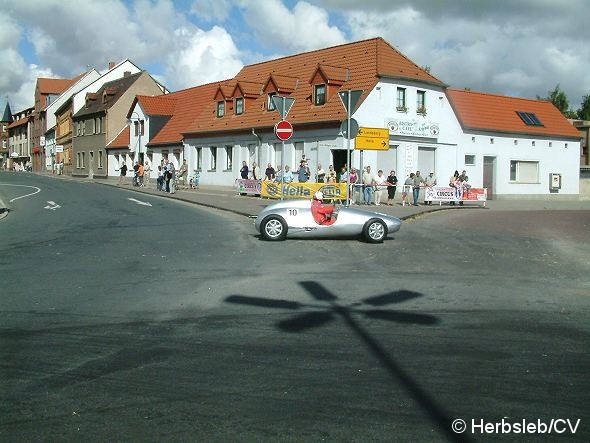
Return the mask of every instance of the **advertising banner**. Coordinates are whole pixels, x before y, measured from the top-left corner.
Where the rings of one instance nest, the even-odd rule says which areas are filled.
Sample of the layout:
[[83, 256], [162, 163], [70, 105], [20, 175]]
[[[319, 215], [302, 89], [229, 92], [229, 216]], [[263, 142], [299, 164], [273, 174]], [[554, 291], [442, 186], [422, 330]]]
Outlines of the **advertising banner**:
[[464, 189], [462, 197], [462, 201], [487, 201], [487, 188], [475, 188], [471, 187], [473, 188]]
[[[283, 189], [283, 199], [312, 199], [315, 192], [320, 191], [324, 194], [324, 199], [340, 199], [344, 200], [346, 197], [346, 183], [335, 183], [331, 184], [321, 183], [313, 183], [308, 182], [304, 183], [285, 183]], [[277, 199], [281, 199], [281, 183], [272, 181], [262, 181], [261, 197]]]
[[236, 184], [237, 192], [241, 194], [257, 195], [261, 195], [261, 185], [262, 181], [260, 180], [236, 179], [235, 184]]
[[487, 201], [487, 188], [463, 188], [461, 200], [456, 197], [456, 188], [450, 187], [437, 187], [425, 187], [425, 201], [443, 202], [462, 201]]

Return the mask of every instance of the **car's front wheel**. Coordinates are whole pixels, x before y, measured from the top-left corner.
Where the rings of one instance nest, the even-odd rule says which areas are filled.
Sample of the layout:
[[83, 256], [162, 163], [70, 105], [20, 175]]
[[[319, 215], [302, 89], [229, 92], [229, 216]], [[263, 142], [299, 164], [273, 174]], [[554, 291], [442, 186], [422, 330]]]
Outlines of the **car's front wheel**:
[[363, 230], [363, 234], [367, 242], [372, 243], [379, 243], [383, 241], [387, 234], [387, 227], [383, 221], [378, 219], [370, 219], [365, 225]]
[[280, 241], [285, 240], [287, 233], [287, 226], [285, 222], [281, 217], [277, 216], [269, 216], [262, 221], [261, 228], [261, 234], [264, 239], [270, 241]]

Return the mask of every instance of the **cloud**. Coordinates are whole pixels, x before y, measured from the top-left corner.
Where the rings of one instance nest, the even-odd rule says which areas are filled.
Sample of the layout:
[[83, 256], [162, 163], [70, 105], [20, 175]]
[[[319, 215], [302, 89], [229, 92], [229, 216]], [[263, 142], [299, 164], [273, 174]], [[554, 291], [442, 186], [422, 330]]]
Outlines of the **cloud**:
[[[424, 1], [389, 1], [369, 0], [363, 3], [363, 11], [357, 10], [352, 2], [337, 2], [353, 40], [381, 36], [401, 51], [420, 66], [430, 65], [432, 75], [456, 88], [468, 87], [480, 91], [532, 98], [545, 95], [559, 83], [574, 107], [578, 107], [584, 95], [590, 90], [590, 77], [581, 74], [590, 71], [590, 46], [587, 38], [572, 30], [581, 27], [580, 10], [573, 9], [581, 4], [576, 0], [569, 5], [547, 0], [540, 1], [524, 0], [517, 2]], [[337, 3], [327, 0], [316, 2], [324, 6]]]
[[218, 21], [222, 22], [226, 20], [229, 16], [232, 6], [229, 0], [193, 0], [190, 10], [190, 13], [201, 19], [210, 22]]
[[279, 0], [267, 0], [263, 2], [256, 0], [243, 0], [238, 3], [242, 6], [244, 19], [254, 33], [259, 43], [276, 51], [301, 52], [345, 43], [347, 40], [343, 32], [337, 27], [329, 24], [329, 15], [326, 10], [313, 5], [305, 1], [298, 1], [291, 11]]
[[173, 35], [178, 48], [168, 55], [166, 65], [166, 78], [173, 79], [175, 88], [185, 88], [233, 77], [242, 68], [243, 64], [240, 59], [240, 54], [231, 37], [224, 28], [216, 26], [209, 31], [204, 31], [194, 27], [187, 27], [179, 29]]

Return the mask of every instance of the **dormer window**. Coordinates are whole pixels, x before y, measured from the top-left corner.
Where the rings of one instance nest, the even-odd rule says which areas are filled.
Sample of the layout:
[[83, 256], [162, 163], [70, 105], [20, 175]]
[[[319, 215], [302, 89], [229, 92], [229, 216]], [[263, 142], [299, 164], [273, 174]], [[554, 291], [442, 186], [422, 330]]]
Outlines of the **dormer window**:
[[314, 102], [316, 106], [320, 106], [325, 104], [326, 102], [326, 85], [322, 84], [323, 85], [316, 85], [315, 87]]
[[276, 108], [272, 99], [272, 97], [276, 95], [276, 92], [272, 92], [268, 94], [267, 109], [268, 111], [272, 111], [276, 109]]
[[244, 110], [244, 98], [242, 97], [235, 99], [235, 113], [236, 115], [240, 115], [243, 114]]
[[217, 104], [217, 117], [219, 118], [224, 116], [225, 112], [225, 102], [223, 101], [218, 101]]

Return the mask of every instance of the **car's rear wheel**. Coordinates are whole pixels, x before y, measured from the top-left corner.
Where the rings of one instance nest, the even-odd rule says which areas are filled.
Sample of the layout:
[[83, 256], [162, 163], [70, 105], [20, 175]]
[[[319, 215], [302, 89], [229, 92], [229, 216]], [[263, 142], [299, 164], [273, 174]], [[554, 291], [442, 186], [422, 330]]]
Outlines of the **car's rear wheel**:
[[367, 242], [372, 243], [379, 243], [383, 241], [387, 234], [387, 227], [383, 221], [379, 219], [370, 219], [365, 225], [363, 231], [363, 235]]
[[285, 222], [281, 217], [275, 216], [269, 216], [262, 221], [261, 228], [261, 234], [264, 239], [270, 241], [280, 241], [285, 240], [287, 233], [287, 226]]

